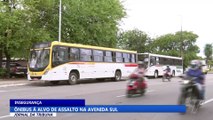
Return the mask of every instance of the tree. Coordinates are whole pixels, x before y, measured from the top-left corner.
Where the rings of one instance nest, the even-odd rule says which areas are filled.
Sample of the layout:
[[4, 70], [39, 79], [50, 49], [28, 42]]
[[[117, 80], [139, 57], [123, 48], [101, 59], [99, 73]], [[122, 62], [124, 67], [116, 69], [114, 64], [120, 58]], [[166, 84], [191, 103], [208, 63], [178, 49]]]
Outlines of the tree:
[[148, 45], [151, 41], [151, 40], [148, 35], [144, 32], [137, 29], [133, 29], [135, 30], [131, 30], [123, 32], [118, 35], [118, 42], [117, 47], [120, 48], [132, 50], [135, 50], [140, 53], [144, 52], [148, 52], [149, 51], [149, 47]]
[[[1, 0], [0, 3], [0, 62], [1, 66], [3, 56], [7, 58], [7, 68], [9, 72], [10, 61], [11, 57], [22, 57], [27, 58], [29, 51], [30, 46], [34, 43], [42, 41], [52, 41], [57, 40], [58, 36], [58, 13], [59, 0]], [[125, 11], [122, 5], [119, 0], [82, 0], [63, 0], [62, 25], [62, 41], [67, 42], [86, 44], [103, 46], [114, 47], [116, 46], [116, 37], [118, 29], [118, 22], [121, 18], [125, 16]]]
[[196, 39], [198, 38], [198, 35], [194, 34], [193, 32], [183, 31], [179, 31], [174, 34], [169, 34], [163, 35], [159, 37], [156, 38], [150, 45], [152, 52], [155, 53], [169, 55], [174, 56], [183, 57], [184, 61], [184, 67], [186, 67], [189, 63], [191, 60], [196, 59], [198, 58], [197, 53], [199, 52], [199, 48], [196, 44], [195, 46]]
[[36, 37], [40, 39], [48, 37], [48, 33], [43, 30], [37, 27], [33, 26], [34, 16], [32, 9], [24, 4], [24, 0], [2, 0], [0, 3], [0, 16], [1, 20], [0, 25], [1, 29], [0, 30], [0, 42], [1, 48], [0, 52], [2, 51], [3, 54], [1, 57], [4, 55], [6, 58], [6, 66], [9, 76], [11, 56], [12, 57], [26, 57], [28, 52], [29, 52], [29, 47]]
[[177, 41], [176, 43], [177, 37], [173, 34], [165, 34], [167, 35], [163, 35], [159, 37], [157, 37], [150, 45], [152, 54], [153, 53], [162, 54], [174, 56], [179, 56], [179, 52], [176, 50], [180, 48], [177, 47]]
[[213, 60], [209, 60], [208, 63], [210, 70], [213, 70], [212, 68], [213, 66]]
[[213, 47], [212, 44], [206, 44], [204, 49], [204, 53], [206, 57], [208, 63], [209, 60], [213, 60], [212, 59], [213, 50], [212, 52]]
[[[63, 0], [62, 5], [63, 3], [62, 16], [62, 42], [68, 42], [86, 44], [111, 47], [116, 47], [116, 37], [118, 29], [118, 21], [126, 15], [125, 11], [122, 5], [119, 0], [83, 0]], [[39, 18], [37, 22], [39, 26], [44, 28], [51, 33], [52, 40], [57, 40], [58, 36], [58, 10], [59, 0], [38, 0], [32, 5], [38, 10], [40, 14]]]

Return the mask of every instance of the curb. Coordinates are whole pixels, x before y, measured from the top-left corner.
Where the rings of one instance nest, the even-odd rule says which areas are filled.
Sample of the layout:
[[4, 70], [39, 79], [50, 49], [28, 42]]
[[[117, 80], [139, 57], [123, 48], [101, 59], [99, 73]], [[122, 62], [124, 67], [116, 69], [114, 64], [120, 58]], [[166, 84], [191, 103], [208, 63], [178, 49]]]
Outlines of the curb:
[[19, 86], [28, 84], [28, 80], [24, 79], [0, 79], [0, 88], [14, 86]]
[[27, 83], [18, 83], [16, 84], [4, 84], [0, 85], [0, 88], [10, 87], [17, 86], [21, 86], [29, 84]]

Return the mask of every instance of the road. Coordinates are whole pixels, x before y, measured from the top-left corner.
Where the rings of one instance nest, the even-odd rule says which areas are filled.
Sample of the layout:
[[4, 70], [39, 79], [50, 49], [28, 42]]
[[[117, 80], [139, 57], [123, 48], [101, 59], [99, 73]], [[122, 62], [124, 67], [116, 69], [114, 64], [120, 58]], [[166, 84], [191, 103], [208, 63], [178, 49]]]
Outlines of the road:
[[[12, 120], [15, 118], [9, 117], [9, 99], [24, 99], [29, 98], [42, 99], [46, 98], [51, 99], [85, 99], [87, 105], [153, 105], [161, 105], [176, 104], [180, 90], [180, 78], [173, 78], [171, 82], [162, 82], [160, 77], [159, 79], [148, 79], [148, 91], [145, 96], [140, 97], [126, 98], [125, 95], [126, 81], [114, 82], [110, 81], [102, 82], [93, 81], [87, 82], [83, 82], [77, 85], [68, 85], [62, 82], [61, 84], [57, 85], [47, 85], [41, 82], [32, 82], [26, 81], [26, 84], [15, 86], [16, 85], [10, 86], [11, 85], [0, 87], [0, 104], [1, 108], [0, 113], [0, 120]], [[213, 116], [213, 74], [208, 74], [206, 77], [206, 101], [197, 114], [191, 114], [181, 115], [177, 113], [89, 113], [58, 113], [57, 117], [47, 118], [30, 118], [20, 117], [15, 119], [26, 120], [30, 119], [34, 120], [41, 119], [47, 120], [51, 119], [58, 120], [87, 120], [85, 119], [92, 120], [129, 120], [212, 120]]]

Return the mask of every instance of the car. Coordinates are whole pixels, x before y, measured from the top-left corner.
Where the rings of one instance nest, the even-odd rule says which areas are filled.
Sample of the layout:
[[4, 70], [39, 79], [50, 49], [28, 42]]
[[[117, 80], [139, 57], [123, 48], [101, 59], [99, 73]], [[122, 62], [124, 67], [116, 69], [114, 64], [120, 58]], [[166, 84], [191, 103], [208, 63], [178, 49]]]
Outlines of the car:
[[208, 73], [209, 69], [207, 65], [202, 65], [202, 72], [206, 74]]
[[[19, 76], [26, 76], [27, 72], [27, 67], [26, 66], [22, 66], [22, 65], [16, 62], [11, 62], [10, 65], [10, 77], [16, 76], [14, 77]], [[7, 63], [3, 62], [2, 67], [5, 68], [6, 68], [6, 64]]]
[[206, 74], [207, 74], [209, 70], [208, 66], [206, 62], [206, 60], [200, 60], [200, 61], [202, 65], [202, 72]]

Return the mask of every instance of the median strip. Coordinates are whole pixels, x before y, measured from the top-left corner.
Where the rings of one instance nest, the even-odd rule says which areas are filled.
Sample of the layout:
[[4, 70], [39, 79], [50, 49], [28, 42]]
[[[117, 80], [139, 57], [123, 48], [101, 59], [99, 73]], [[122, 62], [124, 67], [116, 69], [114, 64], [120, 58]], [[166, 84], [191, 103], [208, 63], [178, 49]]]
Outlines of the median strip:
[[5, 116], [0, 116], [0, 119], [4, 119], [5, 118], [10, 117], [10, 115], [3, 115]]
[[27, 85], [29, 83], [21, 83], [17, 84], [8, 84], [0, 85], [0, 88], [8, 87], [19, 86]]
[[204, 105], [208, 103], [213, 102], [213, 99], [210, 99], [201, 104], [202, 105]]

